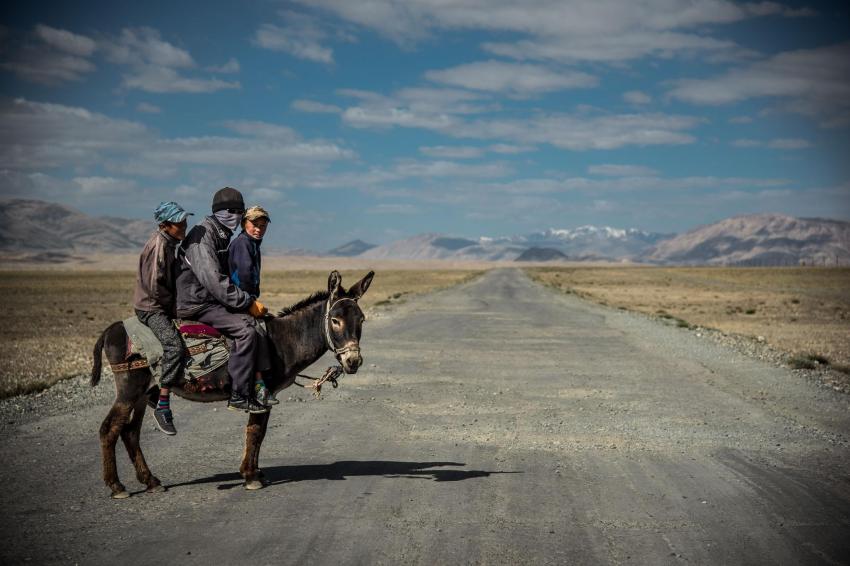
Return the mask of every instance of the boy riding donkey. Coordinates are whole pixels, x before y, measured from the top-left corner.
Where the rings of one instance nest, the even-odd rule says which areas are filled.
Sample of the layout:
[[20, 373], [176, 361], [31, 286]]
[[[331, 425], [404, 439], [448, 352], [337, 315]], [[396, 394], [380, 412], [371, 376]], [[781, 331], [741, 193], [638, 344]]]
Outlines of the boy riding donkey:
[[179, 248], [180, 269], [177, 279], [177, 314], [182, 318], [196, 320], [214, 327], [234, 341], [227, 367], [231, 382], [231, 397], [227, 404], [229, 410], [243, 410], [250, 413], [264, 413], [270, 410], [255, 399], [253, 384], [255, 359], [258, 337], [255, 319], [267, 314], [267, 308], [232, 282], [229, 276], [228, 247], [232, 234], [241, 223], [245, 209], [242, 194], [234, 188], [226, 187], [215, 193], [212, 203], [212, 214], [193, 227]]
[[154, 412], [155, 422], [160, 430], [169, 435], [176, 434], [170, 404], [170, 387], [177, 383], [183, 370], [184, 344], [172, 320], [176, 317], [176, 271], [175, 250], [186, 234], [188, 213], [176, 202], [163, 202], [155, 209], [154, 216], [159, 228], [148, 240], [140, 256], [133, 301], [136, 315], [141, 322], [150, 328], [162, 345], [163, 353], [161, 365], [162, 370], [159, 401]]

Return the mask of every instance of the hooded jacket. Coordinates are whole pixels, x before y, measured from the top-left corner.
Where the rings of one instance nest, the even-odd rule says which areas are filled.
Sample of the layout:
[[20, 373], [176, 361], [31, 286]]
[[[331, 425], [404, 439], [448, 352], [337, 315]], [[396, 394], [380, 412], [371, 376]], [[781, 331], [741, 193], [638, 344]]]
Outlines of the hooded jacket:
[[175, 251], [179, 241], [162, 231], [157, 231], [150, 236], [140, 255], [133, 300], [134, 308], [141, 311], [150, 312], [161, 312], [172, 318], [176, 315], [175, 310], [176, 306], [175, 293], [177, 268]]
[[190, 317], [208, 305], [220, 304], [236, 312], [247, 310], [254, 300], [251, 296], [240, 289], [229, 278], [228, 245], [232, 232], [210, 215], [190, 230], [178, 250], [179, 265], [180, 269], [177, 279], [177, 314], [182, 317]]

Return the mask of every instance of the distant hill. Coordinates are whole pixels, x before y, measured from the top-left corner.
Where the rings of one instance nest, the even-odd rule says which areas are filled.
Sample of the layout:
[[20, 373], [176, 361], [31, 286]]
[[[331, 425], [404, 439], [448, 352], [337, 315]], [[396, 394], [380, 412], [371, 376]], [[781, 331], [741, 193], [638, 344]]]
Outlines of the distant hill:
[[92, 217], [72, 208], [59, 204], [36, 200], [20, 199], [1, 199], [0, 204], [0, 250], [18, 252], [41, 252], [45, 251], [71, 253], [112, 252], [139, 250], [155, 227], [153, 220], [147, 221], [106, 217], [102, 218]]
[[734, 217], [701, 227], [662, 242], [642, 256], [640, 260], [654, 263], [703, 265], [708, 264], [731, 265], [796, 265], [801, 263], [823, 265], [850, 265], [850, 222], [815, 218], [799, 218], [778, 214], [757, 214]]
[[564, 261], [568, 259], [568, 256], [556, 249], [548, 248], [533, 247], [524, 251], [515, 261], [539, 262], [554, 261]]
[[361, 254], [371, 249], [376, 247], [376, 245], [368, 243], [358, 239], [352, 241], [328, 251], [326, 255], [334, 256], [353, 257]]
[[424, 234], [376, 247], [364, 253], [359, 257], [378, 259], [441, 259], [464, 260], [516, 260], [531, 248], [555, 250], [571, 258], [618, 261], [635, 258], [653, 247], [658, 242], [673, 235], [670, 234], [651, 233], [633, 229], [619, 229], [608, 227], [583, 226], [575, 229], [554, 229], [523, 235], [497, 238], [481, 237], [476, 240], [463, 238], [450, 237], [443, 234]]

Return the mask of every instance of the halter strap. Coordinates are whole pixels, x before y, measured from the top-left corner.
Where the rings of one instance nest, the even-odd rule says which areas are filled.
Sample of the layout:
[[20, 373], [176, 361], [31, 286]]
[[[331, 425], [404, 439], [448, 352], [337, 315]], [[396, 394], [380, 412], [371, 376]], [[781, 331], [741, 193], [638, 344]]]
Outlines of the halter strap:
[[330, 313], [334, 306], [343, 301], [352, 301], [356, 303], [356, 300], [351, 298], [344, 298], [336, 300], [333, 304], [331, 304], [329, 295], [324, 316], [324, 333], [328, 348], [330, 350], [337, 356], [352, 350], [359, 350], [359, 347], [354, 347], [348, 346], [341, 348], [335, 347], [330, 332]]

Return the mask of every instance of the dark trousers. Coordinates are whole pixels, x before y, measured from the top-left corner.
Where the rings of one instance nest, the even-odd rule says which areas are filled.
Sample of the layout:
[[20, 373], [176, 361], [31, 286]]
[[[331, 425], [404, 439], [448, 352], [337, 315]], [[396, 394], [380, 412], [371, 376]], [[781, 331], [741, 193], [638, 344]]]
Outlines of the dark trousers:
[[255, 319], [246, 313], [233, 313], [220, 304], [206, 306], [199, 312], [192, 314], [191, 318], [212, 326], [234, 341], [233, 348], [230, 353], [228, 364], [228, 371], [232, 384], [232, 391], [244, 396], [252, 396], [253, 390], [254, 367], [258, 335], [255, 328]]
[[162, 345], [163, 350], [162, 367], [162, 373], [160, 384], [163, 387], [169, 388], [177, 384], [183, 373], [183, 364], [185, 345], [171, 318], [161, 312], [136, 310], [136, 315], [141, 322], [150, 328]]

